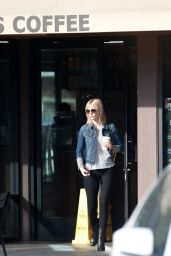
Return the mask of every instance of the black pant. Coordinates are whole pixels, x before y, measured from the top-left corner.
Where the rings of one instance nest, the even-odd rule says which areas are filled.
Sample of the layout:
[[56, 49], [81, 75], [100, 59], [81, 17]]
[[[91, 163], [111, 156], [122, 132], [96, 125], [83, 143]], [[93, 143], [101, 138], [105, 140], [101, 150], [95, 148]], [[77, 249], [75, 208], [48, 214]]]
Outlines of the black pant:
[[106, 226], [108, 214], [109, 197], [110, 193], [112, 178], [112, 168], [108, 168], [106, 169], [92, 170], [91, 172], [91, 176], [85, 177], [84, 175], [84, 186], [86, 191], [88, 208], [88, 212], [90, 221], [90, 225], [93, 226], [97, 225], [98, 220], [97, 219], [97, 215], [98, 197], [98, 193], [100, 190], [99, 209], [99, 228], [105, 228]]

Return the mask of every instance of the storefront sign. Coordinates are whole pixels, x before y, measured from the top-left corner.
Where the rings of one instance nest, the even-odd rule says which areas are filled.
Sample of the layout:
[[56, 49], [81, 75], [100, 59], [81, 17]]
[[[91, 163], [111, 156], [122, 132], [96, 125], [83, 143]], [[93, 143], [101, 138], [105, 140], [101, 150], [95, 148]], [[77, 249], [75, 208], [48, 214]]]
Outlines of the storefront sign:
[[[19, 33], [19, 34], [26, 33], [45, 33], [50, 32], [55, 33], [62, 32], [63, 28], [65, 28], [65, 32], [86, 32], [90, 30], [89, 25], [89, 15], [85, 14], [86, 15], [53, 15], [55, 16], [50, 15], [46, 15], [41, 17], [33, 15], [28, 17], [22, 16], [17, 16], [10, 20], [10, 23], [8, 23], [8, 27], [12, 30], [14, 34]], [[4, 17], [0, 17], [0, 33], [5, 33], [6, 31], [6, 24], [5, 19]]]
[[171, 30], [171, 11], [166, 11], [150, 12], [152, 11], [120, 12], [112, 11], [110, 12], [93, 12], [76, 12], [71, 14], [70, 12], [64, 14], [60, 12], [49, 12], [49, 14], [46, 13], [42, 15], [27, 15], [21, 14], [12, 16], [0, 15], [0, 35], [8, 35], [37, 34], [54, 34], [59, 33], [63, 34], [70, 33], [99, 33], [112, 32], [155, 31]]

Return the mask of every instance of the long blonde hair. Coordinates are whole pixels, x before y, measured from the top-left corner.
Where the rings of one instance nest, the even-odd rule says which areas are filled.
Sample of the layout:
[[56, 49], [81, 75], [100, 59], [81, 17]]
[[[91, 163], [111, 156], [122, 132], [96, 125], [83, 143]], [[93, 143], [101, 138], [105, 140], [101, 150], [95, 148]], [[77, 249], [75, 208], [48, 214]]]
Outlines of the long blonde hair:
[[[90, 105], [93, 105], [95, 108], [96, 109], [99, 111], [99, 123], [101, 124], [105, 124], [106, 122], [106, 116], [104, 111], [104, 107], [102, 102], [101, 99], [97, 98], [93, 98], [95, 99], [91, 99], [86, 103], [85, 110], [85, 112], [87, 108], [88, 109]], [[86, 114], [87, 119], [87, 123], [90, 124], [89, 116]]]

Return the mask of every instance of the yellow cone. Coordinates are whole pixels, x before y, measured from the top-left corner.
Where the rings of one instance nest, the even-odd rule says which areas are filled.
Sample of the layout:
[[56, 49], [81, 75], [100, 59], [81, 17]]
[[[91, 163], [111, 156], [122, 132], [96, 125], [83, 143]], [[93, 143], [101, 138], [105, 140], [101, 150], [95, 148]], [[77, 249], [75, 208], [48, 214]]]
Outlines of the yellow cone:
[[81, 190], [80, 188], [79, 204], [78, 208], [77, 221], [76, 227], [75, 240], [72, 241], [72, 243], [79, 244], [85, 244], [89, 243], [90, 231], [89, 222], [88, 213], [87, 204], [87, 200], [86, 193], [84, 188], [82, 188]]
[[[88, 214], [87, 201], [86, 193], [84, 188], [83, 187], [80, 191], [79, 201], [77, 217], [76, 229], [75, 238], [72, 242], [74, 244], [89, 244], [90, 240], [90, 227]], [[112, 239], [112, 228], [110, 214], [110, 210], [107, 222], [106, 231], [106, 241], [111, 241]], [[98, 196], [98, 216], [99, 214], [99, 194]]]

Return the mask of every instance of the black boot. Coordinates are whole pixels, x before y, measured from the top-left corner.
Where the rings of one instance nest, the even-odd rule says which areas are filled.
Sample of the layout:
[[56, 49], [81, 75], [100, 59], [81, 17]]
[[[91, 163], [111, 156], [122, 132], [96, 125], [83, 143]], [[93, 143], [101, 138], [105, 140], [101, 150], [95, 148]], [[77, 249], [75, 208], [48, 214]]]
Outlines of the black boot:
[[95, 246], [97, 244], [98, 232], [98, 226], [93, 226], [91, 229], [91, 233], [90, 244], [91, 246]]
[[105, 244], [104, 246], [105, 240], [105, 230], [103, 228], [99, 228], [98, 241], [98, 249], [97, 247], [98, 251], [105, 251]]

